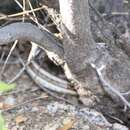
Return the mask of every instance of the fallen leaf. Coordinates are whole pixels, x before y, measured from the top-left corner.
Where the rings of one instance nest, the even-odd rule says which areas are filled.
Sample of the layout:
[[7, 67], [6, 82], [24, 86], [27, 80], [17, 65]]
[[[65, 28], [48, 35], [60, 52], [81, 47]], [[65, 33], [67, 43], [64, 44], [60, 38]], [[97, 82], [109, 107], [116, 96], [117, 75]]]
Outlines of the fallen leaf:
[[16, 86], [16, 84], [8, 84], [1, 81], [0, 82], [0, 93], [1, 93], [14, 89]]
[[61, 128], [58, 128], [58, 130], [69, 130], [73, 127], [74, 123], [74, 121], [72, 120], [67, 121], [66, 124], [65, 122]]
[[24, 116], [20, 115], [21, 116], [17, 116], [15, 119], [17, 125], [26, 121], [28, 119]]
[[10, 109], [14, 107], [14, 105], [4, 103], [3, 105], [3, 109]]
[[15, 98], [14, 98], [10, 96], [6, 98], [5, 101], [1, 102], [0, 103], [0, 109], [9, 109], [13, 107], [14, 107], [16, 100], [15, 102]]
[[55, 36], [60, 39], [63, 39], [63, 37], [61, 33], [54, 33]]
[[14, 105], [3, 103], [5, 102], [0, 102], [0, 107], [1, 111], [3, 109], [9, 109], [13, 107]]
[[2, 102], [0, 102], [0, 109], [3, 109], [4, 107], [4, 103]]

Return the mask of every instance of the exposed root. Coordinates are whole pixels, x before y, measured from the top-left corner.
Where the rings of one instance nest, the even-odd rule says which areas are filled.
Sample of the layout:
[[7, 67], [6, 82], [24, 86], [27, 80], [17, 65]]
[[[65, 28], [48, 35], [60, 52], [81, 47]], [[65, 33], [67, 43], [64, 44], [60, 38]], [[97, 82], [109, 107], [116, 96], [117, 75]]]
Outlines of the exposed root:
[[124, 106], [124, 111], [128, 110], [126, 109], [129, 108], [130, 108], [130, 104], [125, 98], [118, 90], [114, 89], [114, 87], [104, 79], [104, 76], [102, 74], [103, 69], [107, 66], [103, 65], [99, 68], [98, 68], [92, 63], [91, 62], [92, 69], [93, 67], [96, 71], [103, 86], [106, 91], [105, 87], [106, 88], [110, 90], [119, 97], [122, 102], [123, 102]]
[[38, 46], [42, 48], [47, 49], [47, 50], [55, 52], [57, 54], [62, 57], [64, 53], [63, 49], [61, 45], [52, 34], [47, 31], [42, 29], [42, 31], [37, 27], [34, 25], [30, 23], [26, 23], [18, 22], [19, 23], [14, 23], [1, 28], [0, 31], [0, 45], [8, 45], [9, 43], [14, 41], [17, 40], [31, 41], [37, 43]]
[[36, 62], [32, 61], [32, 64], [36, 70], [40, 72], [43, 76], [44, 78], [44, 76], [49, 77], [47, 78], [53, 80], [53, 82], [57, 82], [56, 83], [61, 85], [63, 88], [67, 88], [69, 84], [68, 82], [62, 79], [58, 78], [55, 76], [49, 73], [39, 66]]
[[[61, 45], [55, 38], [55, 37], [45, 30], [42, 31], [35, 26], [29, 23], [23, 23], [19, 22], [21, 23], [16, 23], [8, 25], [7, 26], [0, 29], [0, 37], [1, 45], [6, 45], [16, 40], [22, 40], [31, 41], [37, 43], [38, 45], [39, 46], [45, 50], [45, 49], [51, 51], [55, 51], [53, 52], [61, 56], [63, 55], [63, 49]], [[30, 67], [27, 67], [27, 71], [29, 74], [34, 80], [37, 84], [40, 84], [40, 86], [43, 86], [49, 89], [57, 92], [70, 94], [72, 95], [76, 95], [76, 92], [63, 87], [63, 86], [68, 85], [64, 82], [61, 86], [61, 82], [58, 81], [60, 80], [54, 81], [56, 78], [49, 78], [50, 75], [48, 75], [46, 76], [47, 73], [42, 76], [44, 77], [43, 79], [38, 76]]]
[[[31, 50], [28, 57], [28, 62], [27, 60], [28, 64], [31, 60], [32, 59], [34, 58], [36, 51], [38, 47], [36, 43], [32, 42], [31, 43], [32, 45]], [[33, 12], [32, 13], [34, 17], [34, 19], [31, 17], [32, 16], [28, 14], [30, 18], [32, 18], [32, 20], [36, 23], [37, 23], [38, 27], [40, 25], [38, 23], [39, 23], [35, 13], [33, 10], [34, 10], [30, 1], [31, 0], [28, 0], [28, 3], [30, 8]], [[15, 0], [15, 1], [22, 10], [25, 11], [26, 9], [25, 5], [25, 1], [23, 1], [23, 5], [21, 5], [21, 3], [19, 1]], [[23, 23], [25, 18], [23, 14]], [[40, 28], [41, 27], [39, 27], [39, 28]]]
[[75, 78], [70, 69], [67, 63], [56, 54], [52, 52], [46, 51], [47, 54], [50, 59], [57, 65], [62, 67], [66, 76], [66, 77], [71, 84], [71, 85], [76, 91], [79, 97], [79, 99], [84, 105], [89, 106], [94, 106], [97, 101], [99, 101], [95, 95], [90, 91], [85, 89], [81, 83]]
[[[74, 76], [71, 72], [67, 64], [61, 57], [62, 57], [64, 52], [63, 49], [62, 45], [59, 43], [58, 42], [52, 34], [45, 30], [42, 31], [35, 26], [29, 23], [13, 23], [15, 24], [7, 25], [7, 26], [0, 29], [0, 41], [1, 41], [0, 45], [4, 45], [15, 40], [25, 40], [34, 42], [38, 44], [47, 54], [50, 59], [57, 65], [62, 67], [66, 76], [68, 80], [76, 91], [70, 89], [65, 87], [69, 86], [67, 83], [60, 80], [53, 76], [52, 76], [45, 71], [38, 70], [39, 66], [37, 68], [37, 65], [33, 63], [33, 67], [38, 73], [37, 73], [31, 69], [32, 68], [28, 66], [27, 65], [26, 70], [30, 76], [40, 87], [44, 87], [50, 90], [57, 92], [66, 94], [77, 95], [78, 93], [79, 98], [85, 99], [86, 101], [92, 98], [92, 100], [88, 101], [90, 105], [96, 99], [90, 91], [86, 90], [85, 89], [82, 85]], [[125, 106], [130, 107], [130, 105], [124, 97], [116, 90], [107, 83], [105, 81], [103, 76], [102, 78], [101, 69], [96, 69], [96, 70], [100, 79], [103, 83], [104, 86], [108, 86], [110, 90], [114, 92], [115, 94], [119, 96], [124, 103]], [[40, 75], [38, 75], [39, 72]], [[86, 96], [86, 100], [85, 98]]]
[[76, 107], [76, 104], [69, 100], [61, 96], [57, 95], [58, 94], [51, 91], [48, 89], [41, 87], [39, 88], [41, 88], [49, 95], [55, 98], [63, 101], [68, 103], [72, 105], [75, 105]]
[[[37, 67], [38, 67], [36, 63], [32, 63], [34, 64], [33, 68], [33, 70], [32, 71], [31, 67], [30, 67], [25, 65], [23, 61], [21, 63], [24, 67], [26, 66], [26, 69], [27, 72], [34, 81], [34, 82], [40, 86], [42, 90], [43, 88], [43, 91], [45, 87], [46, 88], [52, 91], [60, 93], [68, 94], [73, 95], [77, 95], [77, 93], [73, 90], [67, 89], [69, 88], [62, 87], [65, 86], [65, 83], [64, 81], [63, 84], [60, 82], [54, 80], [52, 79], [57, 79], [56, 77], [54, 78], [55, 77], [50, 75], [52, 74], [50, 74], [44, 70], [42, 70], [42, 78], [38, 75], [41, 73]], [[37, 73], [33, 71], [35, 68], [36, 66], [36, 69]], [[66, 87], [69, 85], [66, 84], [67, 85]]]
[[28, 66], [26, 70], [27, 72], [35, 82], [37, 84], [42, 87], [44, 87], [50, 90], [60, 93], [68, 94], [72, 95], [76, 95], [76, 92], [75, 91], [64, 88], [58, 84], [56, 86], [52, 81], [48, 82], [50, 81], [46, 81], [48, 80], [44, 78], [44, 79], [40, 77], [33, 71], [31, 71], [33, 70], [29, 67]]

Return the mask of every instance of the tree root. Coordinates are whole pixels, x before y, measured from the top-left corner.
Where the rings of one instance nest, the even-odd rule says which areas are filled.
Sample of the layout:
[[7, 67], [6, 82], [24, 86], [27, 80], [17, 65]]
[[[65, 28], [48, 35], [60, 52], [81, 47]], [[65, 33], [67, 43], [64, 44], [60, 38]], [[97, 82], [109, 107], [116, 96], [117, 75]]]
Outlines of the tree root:
[[[44, 90], [44, 88], [46, 88], [52, 91], [60, 93], [68, 94], [73, 95], [77, 95], [77, 93], [73, 90], [66, 88], [69, 86], [69, 82], [68, 84], [67, 82], [52, 75], [44, 70], [39, 67], [41, 66], [38, 66], [38, 64], [34, 62], [32, 62], [33, 68], [33, 69], [32, 71], [31, 67], [27, 66], [22, 62], [21, 62], [24, 67], [26, 66], [26, 70], [29, 75], [34, 81], [37, 84]], [[36, 70], [38, 72], [35, 72]], [[42, 77], [40, 76], [41, 74], [42, 76]], [[35, 71], [33, 71], [34, 69]]]
[[56, 65], [61, 66], [64, 71], [64, 72], [66, 76], [66, 77], [70, 83], [71, 84], [71, 88], [72, 86], [76, 91], [79, 97], [79, 99], [85, 106], [89, 106], [90, 107], [94, 106], [97, 101], [99, 101], [99, 99], [89, 90], [85, 89], [81, 82], [78, 81], [72, 73], [68, 65], [65, 60], [61, 59], [58, 55], [52, 52], [46, 51], [47, 54], [50, 60], [52, 60]]
[[55, 85], [53, 82], [54, 81], [46, 81], [49, 79], [42, 78], [39, 76], [33, 71], [31, 71], [33, 70], [29, 67], [28, 66], [26, 70], [33, 80], [40, 86], [44, 87], [48, 89], [56, 92], [61, 93], [67, 94], [76, 95], [76, 92], [72, 90], [67, 89], [62, 87], [62, 84], [60, 87], [60, 84]]
[[52, 81], [57, 83], [55, 84], [59, 84], [63, 87], [61, 88], [67, 88], [69, 84], [68, 82], [62, 79], [55, 77], [57, 76], [52, 75], [39, 66], [36, 62], [33, 61], [31, 62], [35, 69], [41, 73], [41, 74], [46, 76], [47, 77], [51, 80], [54, 80]]
[[97, 65], [91, 64], [92, 68], [94, 68], [97, 73], [98, 76], [101, 82], [104, 87], [104, 89], [108, 89], [118, 96], [123, 103], [124, 105], [124, 111], [126, 111], [128, 107], [129, 108], [130, 108], [130, 104], [125, 98], [123, 95], [124, 94], [122, 94], [117, 90], [113, 88], [115, 87], [111, 86], [112, 85], [105, 80], [103, 75], [102, 74], [102, 70], [107, 66], [103, 65], [99, 68], [95, 66]]
[[[85, 90], [82, 86], [75, 78], [72, 74], [67, 64], [61, 57], [62, 57], [64, 52], [63, 49], [62, 45], [55, 39], [55, 37], [45, 30], [42, 31], [35, 26], [29, 23], [13, 23], [15, 24], [7, 25], [7, 26], [0, 29], [0, 45], [6, 45], [10, 42], [12, 42], [16, 40], [21, 40], [32, 41], [38, 44], [47, 54], [50, 59], [57, 65], [61, 66], [63, 69], [67, 78], [72, 85], [73, 87], [76, 91], [73, 90], [67, 87], [70, 85], [70, 84], [66, 81], [61, 80], [45, 71], [41, 69], [39, 69], [39, 67], [36, 63], [32, 62], [31, 64], [33, 68], [33, 70], [30, 66], [26, 66], [26, 70], [27, 72], [34, 81], [42, 88], [46, 88], [52, 91], [54, 91], [60, 93], [68, 94], [73, 95], [77, 95], [84, 98], [84, 96], [88, 96], [87, 100], [94, 96], [92, 94], [90, 91], [83, 91]], [[114, 94], [119, 97], [124, 104], [125, 108], [129, 107], [130, 109], [130, 104], [119, 91], [115, 89], [108, 83], [106, 81], [102, 76], [101, 69], [99, 68], [95, 68], [95, 69], [104, 88], [107, 86]], [[95, 96], [94, 98], [91, 100], [95, 100]], [[24, 63], [23, 66], [25, 66]], [[93, 68], [95, 67], [93, 66], [92, 66]]]
[[60, 56], [63, 56], [64, 52], [62, 47], [60, 43], [56, 39], [53, 35], [45, 30], [41, 30], [34, 25], [30, 23], [26, 23], [18, 22], [19, 23], [14, 23], [1, 28], [0, 29], [0, 45], [6, 45], [13, 41], [18, 40], [31, 41], [37, 43], [38, 46], [42, 48], [46, 49], [50, 51], [52, 51]]
[[[18, 23], [14, 23], [1, 28], [0, 31], [0, 45], [6, 45], [16, 40], [32, 41], [36, 43], [37, 43], [37, 45], [45, 50], [53, 51], [55, 53], [61, 56], [63, 56], [63, 49], [61, 45], [55, 38], [53, 35], [45, 30], [42, 30], [42, 31], [36, 27], [36, 26], [29, 23], [25, 23], [19, 22]], [[70, 90], [67, 88], [66, 87], [68, 86], [68, 82], [64, 81], [53, 76], [47, 72], [43, 70], [41, 71], [41, 68], [40, 71], [42, 72], [42, 78], [40, 78], [29, 66], [25, 68], [31, 77], [32, 77], [35, 82], [41, 86], [43, 86], [53, 91], [59, 92], [60, 93], [64, 93], [73, 95], [77, 95], [75, 91], [74, 90]], [[35, 68], [39, 68], [38, 67], [36, 63], [33, 63], [33, 67]]]

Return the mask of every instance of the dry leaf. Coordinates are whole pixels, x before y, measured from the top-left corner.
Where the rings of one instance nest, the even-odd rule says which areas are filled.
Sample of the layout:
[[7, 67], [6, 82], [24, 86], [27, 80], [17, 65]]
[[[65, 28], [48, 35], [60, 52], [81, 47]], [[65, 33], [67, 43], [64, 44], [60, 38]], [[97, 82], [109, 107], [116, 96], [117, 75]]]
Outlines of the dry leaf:
[[19, 124], [24, 122], [28, 119], [26, 117], [21, 115], [22, 116], [18, 116], [15, 118], [16, 124]]
[[4, 102], [0, 102], [0, 109], [9, 109], [13, 107], [13, 105], [2, 103]]
[[3, 109], [10, 109], [14, 107], [14, 105], [4, 103], [3, 105]]
[[60, 130], [69, 130], [73, 127], [74, 123], [74, 121], [72, 120], [67, 121], [66, 123], [64, 123], [63, 127], [57, 129]]
[[55, 36], [60, 39], [63, 39], [63, 37], [61, 33], [54, 33]]
[[3, 109], [4, 107], [4, 103], [2, 102], [0, 102], [0, 109]]

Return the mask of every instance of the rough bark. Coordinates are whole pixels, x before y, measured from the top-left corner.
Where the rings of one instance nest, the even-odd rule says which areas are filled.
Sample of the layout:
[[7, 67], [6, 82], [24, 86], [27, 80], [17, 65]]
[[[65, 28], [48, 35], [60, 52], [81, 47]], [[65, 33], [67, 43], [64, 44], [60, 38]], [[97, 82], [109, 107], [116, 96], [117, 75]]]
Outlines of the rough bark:
[[[64, 41], [63, 43], [65, 55], [64, 56], [71, 70], [75, 75], [78, 79], [78, 80], [82, 81], [83, 85], [87, 87], [89, 86], [93, 88], [92, 89], [97, 91], [96, 87], [94, 86], [98, 86], [99, 87], [98, 92], [102, 92], [102, 89], [100, 89], [100, 86], [98, 82], [98, 79], [95, 72], [91, 67], [89, 63], [95, 59], [96, 55], [96, 44], [93, 40], [91, 33], [90, 26], [90, 20], [89, 13], [88, 0], [81, 0], [83, 1], [77, 0], [64, 0], [66, 1], [61, 0], [59, 1], [60, 5], [60, 10], [63, 22], [62, 29], [63, 29], [64, 37]], [[93, 78], [94, 82], [90, 82]], [[91, 56], [91, 55], [93, 51], [93, 56]]]
[[[130, 1], [128, 1], [128, 27], [129, 27], [129, 29], [130, 29]], [[130, 30], [129, 31], [130, 31]]]
[[49, 8], [53, 8], [57, 10], [58, 12], [59, 8], [59, 0], [40, 0], [40, 3], [43, 5], [45, 5], [49, 7]]
[[[122, 52], [122, 50], [118, 48], [113, 44], [108, 43], [104, 44], [96, 44], [93, 40], [91, 35], [90, 24], [89, 11], [88, 4], [88, 0], [81, 0], [83, 1], [77, 0], [60, 0], [60, 9], [62, 17], [64, 37], [64, 46], [65, 58], [71, 69], [74, 74], [81, 80], [86, 84], [90, 86], [97, 85], [97, 90], [99, 89], [97, 84], [97, 77], [98, 75], [98, 77], [107, 93], [119, 104], [127, 105], [121, 100], [120, 95], [116, 94], [111, 88], [111, 87], [115, 89], [121, 93], [127, 92], [130, 88], [130, 65], [128, 56]], [[90, 66], [94, 66], [92, 65], [94, 64], [96, 71], [101, 70], [101, 75], [97, 74], [97, 76], [96, 76], [96, 74], [92, 71]], [[130, 96], [126, 95], [127, 99]], [[87, 78], [91, 76], [92, 79]], [[86, 79], [90, 80], [88, 84], [88, 82]], [[90, 65], [88, 68], [88, 64]]]
[[90, 29], [90, 20], [89, 15], [88, 0], [81, 0], [83, 1], [77, 0], [64, 0], [66, 1], [60, 0], [60, 10], [62, 18], [63, 25], [62, 26], [63, 31], [64, 35], [64, 42], [63, 44], [65, 52], [65, 58], [71, 69], [73, 73], [77, 73], [81, 72], [82, 73], [86, 67], [87, 59], [88, 61], [90, 57], [90, 53], [94, 48], [94, 41], [93, 41]]

